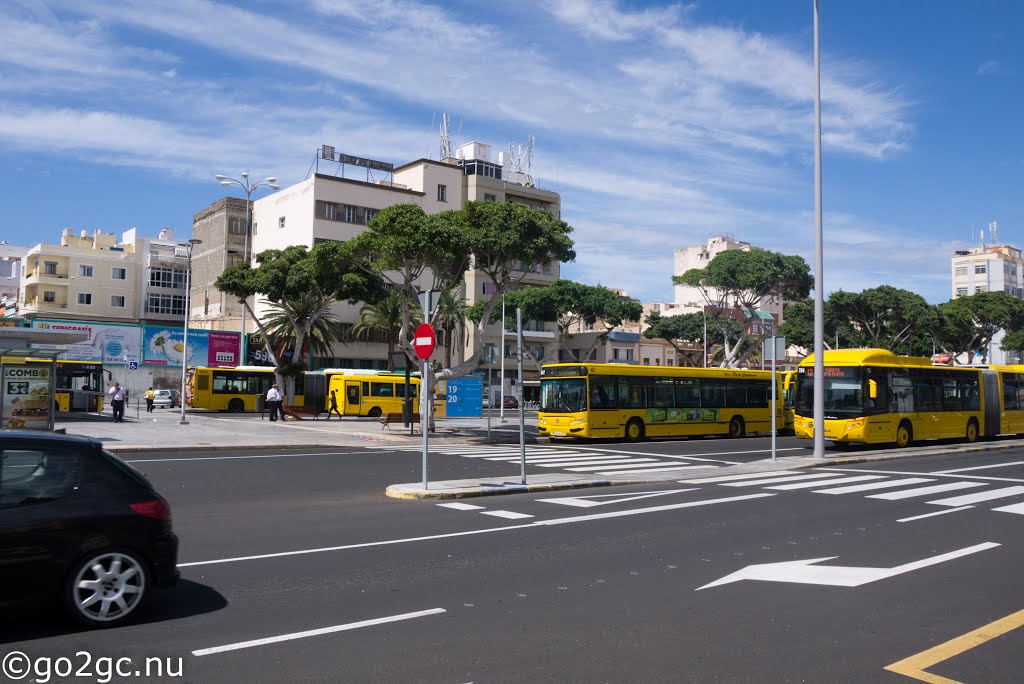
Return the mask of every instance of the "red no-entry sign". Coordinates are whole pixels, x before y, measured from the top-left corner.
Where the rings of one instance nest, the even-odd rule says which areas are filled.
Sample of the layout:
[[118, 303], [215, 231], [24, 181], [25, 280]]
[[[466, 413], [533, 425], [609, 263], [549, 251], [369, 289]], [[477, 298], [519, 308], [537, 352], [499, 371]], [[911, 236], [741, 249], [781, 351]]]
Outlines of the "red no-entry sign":
[[434, 330], [428, 323], [422, 323], [416, 328], [413, 344], [414, 349], [418, 357], [423, 360], [427, 360], [435, 348], [436, 340]]

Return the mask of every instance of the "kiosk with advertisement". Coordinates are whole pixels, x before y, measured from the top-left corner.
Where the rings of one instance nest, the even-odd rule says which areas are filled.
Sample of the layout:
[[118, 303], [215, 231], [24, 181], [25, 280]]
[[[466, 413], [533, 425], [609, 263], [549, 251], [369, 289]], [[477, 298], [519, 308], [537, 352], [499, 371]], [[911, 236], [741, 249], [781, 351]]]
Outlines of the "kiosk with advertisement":
[[[57, 332], [22, 328], [0, 328], [0, 428], [14, 430], [54, 430], [54, 396], [56, 388], [56, 359], [66, 345], [83, 341], [87, 337], [80, 333]], [[47, 349], [35, 349], [34, 344], [46, 345]]]

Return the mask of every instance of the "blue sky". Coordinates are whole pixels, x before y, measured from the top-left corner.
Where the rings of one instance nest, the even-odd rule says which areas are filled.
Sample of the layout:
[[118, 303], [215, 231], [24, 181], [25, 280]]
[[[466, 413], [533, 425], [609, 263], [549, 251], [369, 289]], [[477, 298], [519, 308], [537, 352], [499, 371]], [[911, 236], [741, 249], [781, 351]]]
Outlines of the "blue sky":
[[[457, 143], [480, 140], [500, 150], [536, 135], [536, 184], [562, 193], [563, 216], [575, 229], [578, 259], [562, 269], [566, 278], [624, 288], [643, 301], [671, 301], [672, 251], [724, 232], [766, 248], [813, 258], [813, 30], [811, 1], [717, 0], [684, 4], [570, 0], [469, 1], [325, 0], [218, 2], [207, 0], [5, 0], [0, 7], [0, 181], [6, 209], [0, 237], [20, 246], [58, 240], [62, 227], [119, 232], [134, 226], [147, 236], [168, 225], [187, 238], [194, 213], [224, 195], [213, 174], [275, 176], [285, 185], [305, 179], [318, 145], [399, 164], [421, 157], [438, 158], [440, 114], [453, 116]], [[980, 228], [998, 220], [1000, 241], [1022, 247], [1021, 41], [1014, 37], [1024, 18], [1024, 4], [1015, 1], [821, 0], [826, 292], [888, 284], [913, 290], [935, 303], [949, 299], [951, 251], [978, 244]]]

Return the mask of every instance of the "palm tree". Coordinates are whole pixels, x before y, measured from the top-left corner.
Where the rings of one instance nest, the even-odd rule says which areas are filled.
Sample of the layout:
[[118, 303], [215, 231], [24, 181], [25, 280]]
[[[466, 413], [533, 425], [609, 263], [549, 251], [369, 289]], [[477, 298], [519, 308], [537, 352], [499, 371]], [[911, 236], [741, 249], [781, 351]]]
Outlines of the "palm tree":
[[453, 333], [458, 332], [457, 339], [462, 342], [465, 330], [465, 324], [469, 307], [465, 298], [458, 298], [456, 288], [442, 292], [438, 302], [435, 318], [435, 324], [444, 331], [445, 353], [445, 368], [451, 368], [451, 358], [454, 338]]
[[[358, 337], [367, 337], [372, 331], [379, 331], [384, 334], [388, 347], [388, 369], [393, 370], [390, 353], [395, 350], [402, 325], [402, 304], [401, 295], [396, 289], [389, 289], [384, 297], [375, 303], [365, 305], [361, 308], [359, 320], [354, 325], [352, 331]], [[422, 312], [417, 304], [410, 304], [410, 325], [414, 326], [422, 322]]]
[[294, 397], [294, 376], [305, 368], [305, 348], [307, 343], [311, 352], [321, 355], [328, 355], [333, 343], [340, 342], [340, 322], [332, 312], [332, 307], [339, 301], [314, 288], [293, 299], [280, 302], [264, 301], [269, 312], [262, 320], [262, 324], [272, 343], [286, 347], [293, 343], [294, 353], [286, 372], [281, 373], [285, 380], [287, 397]]

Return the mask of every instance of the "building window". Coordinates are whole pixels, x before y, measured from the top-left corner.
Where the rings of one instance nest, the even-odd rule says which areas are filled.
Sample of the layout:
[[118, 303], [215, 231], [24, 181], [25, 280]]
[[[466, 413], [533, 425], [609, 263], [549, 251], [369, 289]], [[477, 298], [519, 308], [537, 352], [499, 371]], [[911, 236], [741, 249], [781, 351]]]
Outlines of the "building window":
[[151, 313], [179, 315], [183, 316], [185, 312], [185, 297], [180, 295], [149, 294], [147, 312]]
[[117, 280], [126, 280], [126, 268], [114, 267], [112, 270], [112, 279]]
[[185, 280], [187, 274], [185, 270], [161, 268], [152, 268], [150, 274], [150, 286], [155, 287], [164, 287], [178, 289], [185, 289]]
[[244, 236], [246, 234], [245, 227], [245, 219], [243, 218], [233, 217], [228, 219], [228, 233], [232, 235], [240, 235]]
[[955, 276], [959, 277], [967, 275], [968, 270], [966, 266], [955, 267]]
[[975, 291], [975, 293], [979, 293], [988, 291], [986, 286], [976, 286]]
[[55, 303], [55, 291], [44, 291], [43, 296], [43, 301], [47, 303]]
[[986, 264], [982, 263], [975, 265], [974, 270], [975, 274], [986, 274]]
[[372, 218], [376, 216], [379, 212], [378, 210], [366, 208], [365, 213], [365, 223], [368, 225], [372, 219]]
[[968, 288], [966, 287], [958, 287], [956, 290], [956, 296], [967, 296], [968, 292]]
[[285, 217], [281, 216], [278, 220], [279, 230], [283, 230], [284, 229], [286, 224]]
[[344, 221], [350, 223], [357, 223], [357, 211], [355, 206], [345, 205], [344, 210], [345, 216]]
[[57, 275], [58, 262], [54, 262], [46, 261], [44, 264], [44, 274], [49, 275]]
[[111, 296], [111, 307], [118, 308], [124, 308], [126, 300], [125, 296], [118, 296], [114, 295], [116, 296]]
[[92, 306], [92, 295], [89, 293], [78, 293], [78, 304], [83, 305]]
[[79, 275], [83, 277], [93, 277], [93, 266], [89, 265], [80, 265], [79, 270]]
[[254, 222], [252, 225], [252, 234], [254, 237], [257, 233], [257, 224]]
[[335, 221], [342, 221], [342, 215], [344, 212], [344, 205], [320, 200], [316, 200], [315, 205], [315, 217], [326, 220]]
[[437, 200], [440, 202], [447, 202], [447, 189], [446, 185], [442, 184], [438, 184], [437, 189]]
[[492, 193], [485, 193], [484, 196], [484, 200], [487, 201], [496, 201], [496, 195]]

